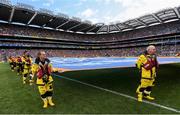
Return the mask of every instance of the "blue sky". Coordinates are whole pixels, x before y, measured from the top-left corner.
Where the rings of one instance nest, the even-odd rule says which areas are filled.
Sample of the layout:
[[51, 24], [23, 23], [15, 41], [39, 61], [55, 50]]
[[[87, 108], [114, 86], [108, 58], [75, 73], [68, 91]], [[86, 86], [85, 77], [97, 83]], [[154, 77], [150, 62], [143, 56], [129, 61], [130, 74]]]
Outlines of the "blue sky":
[[54, 11], [55, 14], [59, 12], [62, 13], [66, 14], [71, 17], [73, 16], [81, 18], [83, 20], [89, 20], [93, 22], [93, 23], [97, 23], [102, 22], [107, 24], [113, 22], [121, 22], [125, 21], [129, 19], [137, 18], [146, 14], [153, 13], [159, 11], [159, 10], [167, 8], [180, 6], [180, 0], [11, 0], [12, 4], [16, 4], [17, 2], [24, 3], [34, 6], [37, 9], [41, 8], [45, 8]]

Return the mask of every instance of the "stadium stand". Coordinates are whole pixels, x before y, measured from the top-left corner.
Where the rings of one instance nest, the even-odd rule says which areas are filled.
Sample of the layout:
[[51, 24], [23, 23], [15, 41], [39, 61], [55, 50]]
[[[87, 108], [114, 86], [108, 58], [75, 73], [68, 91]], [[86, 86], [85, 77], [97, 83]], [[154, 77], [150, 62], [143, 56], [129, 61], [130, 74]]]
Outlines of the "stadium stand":
[[151, 14], [143, 16], [139, 18], [126, 21], [122, 23], [111, 23], [110, 25], [106, 25], [102, 23], [93, 24], [89, 21], [81, 21], [81, 19], [74, 17], [70, 18], [66, 15], [61, 13], [54, 15], [53, 12], [45, 9], [41, 9], [37, 10], [32, 6], [26, 4], [18, 3], [16, 5], [12, 5], [10, 1], [6, 0], [0, 0], [0, 41], [1, 53], [8, 55], [21, 54], [24, 50], [28, 50], [34, 54], [38, 51], [45, 48], [48, 52], [48, 56], [78, 57], [117, 56], [137, 56], [144, 51], [146, 46], [152, 44], [157, 46], [158, 56], [175, 56], [179, 52], [180, 48], [180, 25], [179, 21], [180, 17], [180, 7], [167, 9]]

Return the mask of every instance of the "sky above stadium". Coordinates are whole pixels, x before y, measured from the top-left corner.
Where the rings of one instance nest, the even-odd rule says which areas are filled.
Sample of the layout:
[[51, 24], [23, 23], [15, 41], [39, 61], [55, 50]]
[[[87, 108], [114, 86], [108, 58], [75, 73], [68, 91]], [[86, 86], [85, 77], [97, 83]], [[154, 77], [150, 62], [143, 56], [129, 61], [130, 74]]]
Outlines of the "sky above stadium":
[[55, 14], [59, 12], [62, 13], [66, 14], [71, 17], [73, 17], [72, 16], [81, 18], [83, 20], [89, 20], [93, 22], [93, 23], [97, 23], [102, 22], [107, 24], [113, 22], [123, 22], [129, 19], [137, 18], [144, 15], [156, 12], [163, 9], [168, 8], [180, 6], [180, 0], [11, 0], [12, 4], [16, 4], [17, 2], [24, 3], [34, 6], [37, 9], [41, 8], [45, 8], [54, 11]]

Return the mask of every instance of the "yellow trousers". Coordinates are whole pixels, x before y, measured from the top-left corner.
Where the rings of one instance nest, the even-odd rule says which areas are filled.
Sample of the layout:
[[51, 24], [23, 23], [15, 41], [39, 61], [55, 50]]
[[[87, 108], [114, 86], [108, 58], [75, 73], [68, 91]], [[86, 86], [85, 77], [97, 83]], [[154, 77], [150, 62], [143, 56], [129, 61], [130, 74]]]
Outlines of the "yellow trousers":
[[52, 85], [53, 81], [53, 80], [52, 76], [49, 76], [49, 81], [46, 83], [43, 82], [43, 79], [37, 79], [36, 84], [37, 82], [39, 92], [42, 98], [51, 97], [52, 97], [53, 91], [53, 83]]

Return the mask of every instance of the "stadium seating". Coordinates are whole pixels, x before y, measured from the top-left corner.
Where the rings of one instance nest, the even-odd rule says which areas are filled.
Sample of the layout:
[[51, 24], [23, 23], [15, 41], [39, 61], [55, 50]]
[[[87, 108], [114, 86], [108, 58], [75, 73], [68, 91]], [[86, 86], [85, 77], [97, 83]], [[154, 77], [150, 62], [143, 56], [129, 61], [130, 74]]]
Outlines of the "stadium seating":
[[[13, 7], [11, 3], [7, 0], [1, 0], [0, 3], [0, 45], [1, 49], [6, 52], [7, 55], [21, 54], [23, 51], [28, 49], [32, 54], [36, 54], [38, 50], [44, 49], [48, 52], [48, 56], [78, 57], [117, 56], [137, 56], [144, 51], [147, 46], [152, 44], [157, 47], [157, 51], [159, 56], [175, 56], [179, 52], [180, 48], [180, 26], [179, 19], [175, 13], [180, 12], [180, 7], [167, 9], [163, 10], [159, 12], [141, 17], [137, 19], [133, 19], [122, 23], [116, 23], [108, 25], [104, 25], [103, 23], [93, 24], [89, 21], [81, 21], [81, 19], [74, 17], [70, 18], [66, 15], [60, 13], [55, 16], [52, 11], [44, 9], [40, 9], [37, 13], [34, 7], [26, 4], [19, 3]], [[8, 12], [13, 9], [14, 8], [13, 12]], [[91, 31], [91, 34], [87, 33]]]

